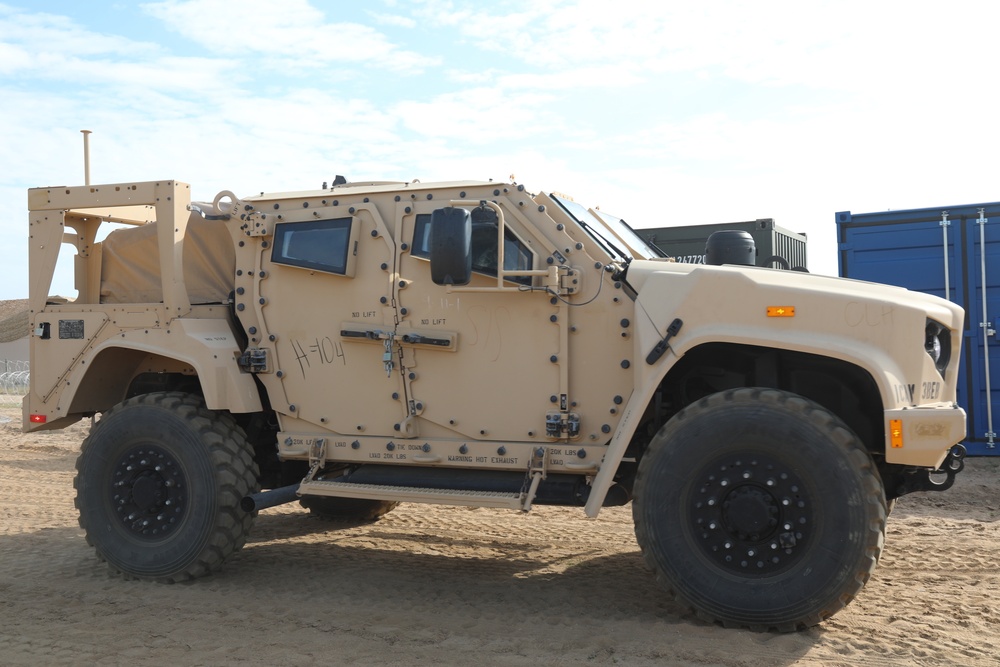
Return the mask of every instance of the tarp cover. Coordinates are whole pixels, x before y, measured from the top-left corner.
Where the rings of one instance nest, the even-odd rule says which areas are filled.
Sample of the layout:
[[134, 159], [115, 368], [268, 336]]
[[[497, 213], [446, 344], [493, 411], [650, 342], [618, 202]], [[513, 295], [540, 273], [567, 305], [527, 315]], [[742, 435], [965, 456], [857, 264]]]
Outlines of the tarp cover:
[[[157, 235], [157, 223], [115, 230], [103, 241], [101, 277], [101, 303], [158, 303], [163, 301]], [[224, 221], [204, 219], [194, 212], [189, 219], [183, 246], [184, 280], [191, 304], [219, 303], [226, 301], [233, 288], [235, 272], [235, 254], [232, 240]]]

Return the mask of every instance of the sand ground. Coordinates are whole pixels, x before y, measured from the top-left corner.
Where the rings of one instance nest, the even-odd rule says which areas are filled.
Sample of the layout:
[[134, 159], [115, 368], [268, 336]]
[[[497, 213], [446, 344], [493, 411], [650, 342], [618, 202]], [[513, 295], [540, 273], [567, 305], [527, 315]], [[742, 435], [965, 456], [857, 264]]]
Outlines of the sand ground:
[[23, 435], [17, 408], [0, 408], [0, 461], [0, 665], [106, 664], [111, 665], [658, 665], [771, 667], [789, 665], [1000, 665], [1000, 457], [971, 459], [951, 491], [903, 497], [890, 518], [886, 549], [873, 579], [849, 607], [817, 628], [793, 634], [759, 634], [704, 624], [660, 593], [642, 561], [633, 534], [629, 507], [606, 509], [597, 520], [586, 519], [580, 510], [540, 507], [527, 514], [498, 510], [404, 505], [373, 525], [343, 525], [312, 518], [295, 503], [261, 512], [248, 545], [217, 575], [187, 584], [161, 585], [122, 580], [97, 560], [81, 534], [73, 504], [74, 461], [89, 424], [78, 424], [62, 432]]

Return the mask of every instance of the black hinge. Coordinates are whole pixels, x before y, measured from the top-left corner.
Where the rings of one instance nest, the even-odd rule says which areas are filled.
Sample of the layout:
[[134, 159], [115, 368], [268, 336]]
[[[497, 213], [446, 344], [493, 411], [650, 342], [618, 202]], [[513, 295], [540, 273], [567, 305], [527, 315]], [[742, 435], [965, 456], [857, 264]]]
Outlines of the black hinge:
[[265, 349], [253, 348], [249, 348], [241, 354], [237, 361], [240, 368], [246, 372], [255, 373], [262, 373], [267, 371], [267, 352]]
[[562, 413], [552, 412], [546, 414], [546, 433], [547, 437], [556, 438], [566, 437], [573, 438], [578, 436], [580, 432], [580, 416], [576, 413]]

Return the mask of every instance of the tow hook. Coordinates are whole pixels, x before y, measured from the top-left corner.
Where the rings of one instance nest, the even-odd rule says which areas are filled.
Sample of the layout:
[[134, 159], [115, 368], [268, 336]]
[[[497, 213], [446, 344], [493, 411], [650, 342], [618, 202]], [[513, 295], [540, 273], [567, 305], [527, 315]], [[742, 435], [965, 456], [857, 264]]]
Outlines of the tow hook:
[[941, 467], [933, 471], [924, 469], [905, 472], [902, 483], [898, 490], [898, 495], [921, 491], [943, 491], [951, 488], [954, 483], [956, 475], [964, 469], [964, 460], [966, 456], [966, 448], [961, 444], [956, 444], [949, 451]]
[[964, 469], [964, 460], [967, 454], [966, 449], [963, 444], [955, 444], [950, 450], [942, 467], [943, 470], [949, 471], [952, 478], [959, 472]]

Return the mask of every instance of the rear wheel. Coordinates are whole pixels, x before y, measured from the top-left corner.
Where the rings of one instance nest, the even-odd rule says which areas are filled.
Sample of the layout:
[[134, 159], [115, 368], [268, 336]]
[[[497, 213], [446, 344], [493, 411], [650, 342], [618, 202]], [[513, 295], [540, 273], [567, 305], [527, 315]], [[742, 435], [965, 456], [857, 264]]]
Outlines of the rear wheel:
[[865, 586], [883, 547], [886, 505], [882, 484], [870, 455], [846, 425], [833, 414], [807, 399], [775, 389], [736, 389], [710, 396], [682, 410], [657, 433], [639, 464], [633, 508], [637, 539], [649, 565], [656, 571], [658, 580], [676, 599], [692, 607], [703, 619], [760, 631], [774, 629], [789, 631], [817, 624], [845, 606]]
[[255, 515], [240, 509], [240, 499], [257, 490], [257, 469], [244, 434], [228, 413], [208, 410], [198, 396], [178, 392], [149, 393], [131, 398], [104, 414], [83, 444], [77, 463], [76, 505], [87, 540], [112, 569], [129, 577], [170, 583], [202, 576], [219, 569], [227, 557], [244, 546]]

